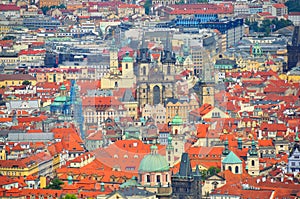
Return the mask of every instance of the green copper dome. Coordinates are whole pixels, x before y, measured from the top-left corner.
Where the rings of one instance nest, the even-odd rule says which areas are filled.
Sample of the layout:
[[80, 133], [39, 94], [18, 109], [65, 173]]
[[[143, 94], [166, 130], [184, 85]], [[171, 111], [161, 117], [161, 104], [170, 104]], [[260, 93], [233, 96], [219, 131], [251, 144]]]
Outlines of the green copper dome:
[[127, 51], [125, 56], [123, 57], [122, 62], [133, 62], [133, 58], [129, 56], [129, 52]]
[[255, 56], [262, 56], [263, 53], [262, 50], [261, 46], [257, 43], [256, 43], [252, 49], [252, 54]]
[[222, 163], [225, 164], [241, 164], [242, 162], [236, 155], [236, 153], [235, 155], [232, 151], [223, 159]]
[[168, 163], [164, 157], [162, 155], [158, 154], [149, 154], [144, 157], [141, 162], [138, 171], [141, 172], [158, 172], [169, 171], [170, 168], [169, 167]]
[[183, 123], [183, 122], [182, 118], [178, 115], [177, 115], [173, 118], [172, 123], [172, 125], [182, 125]]
[[60, 88], [60, 90], [67, 90], [65, 85], [63, 84]]

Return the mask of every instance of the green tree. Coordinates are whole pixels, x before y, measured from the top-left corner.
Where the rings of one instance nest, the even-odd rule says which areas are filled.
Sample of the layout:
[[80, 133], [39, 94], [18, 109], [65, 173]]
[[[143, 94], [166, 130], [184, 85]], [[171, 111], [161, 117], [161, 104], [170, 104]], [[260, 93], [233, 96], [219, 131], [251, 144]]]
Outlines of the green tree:
[[4, 37], [3, 36], [2, 40], [15, 40], [17, 38], [14, 36], [8, 35]]
[[77, 197], [73, 194], [66, 194], [66, 196], [62, 199], [77, 199]]
[[45, 6], [44, 5], [41, 9], [44, 15], [48, 14], [46, 13], [51, 9], [49, 7]]
[[31, 82], [27, 80], [24, 80], [22, 83], [22, 85], [31, 85]]
[[208, 175], [213, 175], [219, 173], [221, 171], [220, 168], [218, 168], [213, 166], [211, 167], [207, 170]]
[[51, 189], [60, 190], [61, 189], [61, 185], [65, 184], [60, 180], [58, 178], [54, 178], [49, 184], [50, 185], [47, 185], [46, 189]]
[[59, 4], [61, 5], [57, 6], [57, 8], [62, 9], [66, 9], [66, 6], [63, 4]]

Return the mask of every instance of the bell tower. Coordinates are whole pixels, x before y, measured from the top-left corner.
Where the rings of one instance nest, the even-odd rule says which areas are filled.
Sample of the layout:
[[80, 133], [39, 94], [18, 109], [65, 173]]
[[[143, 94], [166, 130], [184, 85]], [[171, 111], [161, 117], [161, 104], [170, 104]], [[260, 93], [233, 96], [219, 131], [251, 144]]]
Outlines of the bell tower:
[[110, 74], [117, 75], [119, 74], [118, 65], [119, 65], [118, 62], [118, 50], [115, 44], [115, 40], [113, 39], [111, 43], [111, 46], [109, 51], [110, 53]]
[[259, 174], [259, 162], [258, 153], [256, 148], [256, 144], [254, 140], [252, 140], [252, 144], [251, 148], [248, 152], [247, 159], [248, 170], [248, 174], [252, 176], [258, 176]]
[[208, 62], [204, 64], [200, 81], [200, 94], [201, 104], [206, 104], [204, 103], [211, 104], [213, 107], [214, 105], [215, 85], [214, 70], [214, 65], [211, 63]]

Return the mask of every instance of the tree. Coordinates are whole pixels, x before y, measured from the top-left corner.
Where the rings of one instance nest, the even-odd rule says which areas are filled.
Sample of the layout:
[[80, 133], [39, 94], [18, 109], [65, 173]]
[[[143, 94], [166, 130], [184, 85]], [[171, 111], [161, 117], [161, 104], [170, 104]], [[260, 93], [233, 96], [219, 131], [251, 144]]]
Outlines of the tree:
[[209, 168], [207, 172], [209, 174], [207, 175], [212, 175], [216, 174], [220, 172], [220, 168], [218, 168], [213, 166]]
[[44, 5], [41, 9], [44, 15], [48, 14], [46, 13], [51, 9], [49, 7], [45, 6]]
[[57, 178], [55, 178], [48, 184], [50, 185], [47, 185], [46, 189], [51, 189], [60, 190], [61, 189], [61, 185], [64, 184], [62, 181]]
[[63, 4], [59, 4], [61, 5], [57, 6], [57, 8], [62, 9], [66, 9], [66, 6]]
[[5, 36], [1, 39], [4, 40], [15, 40], [17, 38], [14, 36], [8, 35], [6, 36]]
[[22, 83], [22, 85], [31, 85], [31, 82], [27, 80], [24, 80]]
[[77, 199], [77, 197], [73, 194], [66, 194], [66, 196], [62, 199]]

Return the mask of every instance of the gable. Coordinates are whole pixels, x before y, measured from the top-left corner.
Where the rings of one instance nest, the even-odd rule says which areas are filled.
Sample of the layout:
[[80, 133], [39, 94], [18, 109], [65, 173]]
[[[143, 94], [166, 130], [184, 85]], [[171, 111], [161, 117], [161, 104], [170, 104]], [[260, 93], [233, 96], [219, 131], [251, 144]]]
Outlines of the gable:
[[225, 179], [224, 178], [220, 176], [215, 174], [216, 175], [213, 175], [207, 178], [206, 181], [225, 181]]
[[204, 119], [209, 118], [229, 118], [229, 115], [223, 111], [216, 107], [213, 108], [213, 109], [201, 117]]

